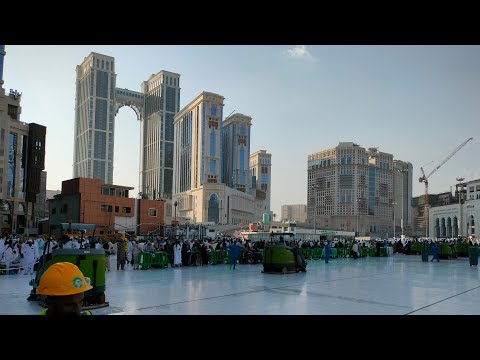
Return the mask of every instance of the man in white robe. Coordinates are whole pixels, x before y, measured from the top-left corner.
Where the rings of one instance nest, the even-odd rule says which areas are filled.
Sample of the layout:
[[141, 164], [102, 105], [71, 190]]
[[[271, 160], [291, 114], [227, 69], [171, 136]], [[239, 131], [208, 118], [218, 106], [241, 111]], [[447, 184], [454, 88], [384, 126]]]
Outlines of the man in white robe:
[[182, 253], [181, 255], [182, 246], [179, 241], [176, 241], [175, 245], [174, 243], [174, 266], [182, 266]]

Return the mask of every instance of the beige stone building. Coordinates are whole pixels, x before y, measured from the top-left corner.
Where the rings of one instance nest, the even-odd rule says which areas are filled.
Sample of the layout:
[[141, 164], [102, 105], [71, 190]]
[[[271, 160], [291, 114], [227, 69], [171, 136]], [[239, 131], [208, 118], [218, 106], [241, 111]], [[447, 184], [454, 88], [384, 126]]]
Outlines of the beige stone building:
[[308, 224], [317, 229], [327, 229], [343, 231], [354, 231], [361, 236], [393, 236], [393, 155], [378, 151], [377, 147], [366, 149], [352, 142], [341, 142], [335, 147], [324, 150], [308, 155], [308, 175], [307, 198]]
[[[175, 138], [172, 208], [173, 217], [188, 219], [192, 223], [206, 223], [244, 225], [261, 220], [261, 215], [266, 209], [270, 210], [269, 197], [269, 183], [257, 190], [256, 183], [250, 179], [249, 159], [251, 165], [250, 146], [250, 132], [251, 118], [242, 114], [235, 114], [223, 121], [224, 96], [209, 92], [202, 92], [176, 115], [174, 119]], [[270, 175], [270, 165], [268, 165], [268, 175]], [[228, 176], [228, 181], [223, 180]]]
[[44, 168], [45, 149], [46, 127], [33, 123], [27, 123], [20, 121], [21, 110], [21, 93], [12, 89], [6, 94], [3, 84], [3, 60], [6, 53], [3, 44], [0, 48], [0, 227], [1, 234], [15, 234], [36, 233], [35, 210], [36, 195], [40, 192], [41, 172]]

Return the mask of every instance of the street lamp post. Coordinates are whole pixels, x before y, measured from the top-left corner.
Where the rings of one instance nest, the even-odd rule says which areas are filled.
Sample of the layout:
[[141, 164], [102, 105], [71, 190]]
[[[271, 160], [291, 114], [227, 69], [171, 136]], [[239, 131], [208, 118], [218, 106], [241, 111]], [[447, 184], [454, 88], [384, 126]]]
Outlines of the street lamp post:
[[178, 203], [176, 200], [174, 203], [175, 210], [174, 213], [174, 236], [176, 240], [177, 232], [177, 218], [176, 211]]
[[359, 206], [361, 199], [356, 198], [358, 199], [356, 199], [357, 205], [357, 209], [356, 224], [357, 236], [360, 236], [359, 229], [359, 210], [360, 212]]
[[395, 220], [396, 222], [395, 215], [395, 207], [397, 203], [396, 202], [392, 202], [393, 208], [393, 238], [395, 242], [395, 229], [396, 225]]
[[463, 225], [462, 218], [462, 212], [461, 199], [461, 195], [463, 187], [463, 185], [461, 182], [465, 180], [465, 178], [461, 177], [455, 179], [459, 182], [458, 187], [459, 208], [459, 220], [457, 223], [457, 237], [459, 237], [461, 236], [460, 232]]
[[404, 234], [404, 196], [403, 185], [403, 181], [402, 184], [402, 193], [401, 202], [402, 206], [401, 207], [402, 211], [401, 222], [401, 237], [403, 240]]

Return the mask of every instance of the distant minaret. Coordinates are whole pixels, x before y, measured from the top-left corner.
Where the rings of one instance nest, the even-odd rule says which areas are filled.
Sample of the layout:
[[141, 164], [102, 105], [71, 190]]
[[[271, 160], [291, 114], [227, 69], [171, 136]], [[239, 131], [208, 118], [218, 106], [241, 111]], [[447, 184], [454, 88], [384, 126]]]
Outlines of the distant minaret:
[[3, 80], [3, 69], [4, 57], [6, 53], [5, 50], [5, 45], [0, 45], [0, 88], [4, 87], [3, 86], [4, 81]]

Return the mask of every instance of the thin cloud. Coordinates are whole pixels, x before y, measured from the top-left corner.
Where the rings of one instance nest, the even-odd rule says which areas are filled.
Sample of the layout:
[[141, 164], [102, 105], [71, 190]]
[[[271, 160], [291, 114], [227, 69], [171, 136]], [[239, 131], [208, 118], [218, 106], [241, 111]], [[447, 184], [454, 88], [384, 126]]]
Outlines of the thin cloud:
[[290, 57], [299, 58], [311, 59], [313, 58], [312, 56], [305, 45], [298, 45], [294, 47], [286, 50], [286, 55]]

